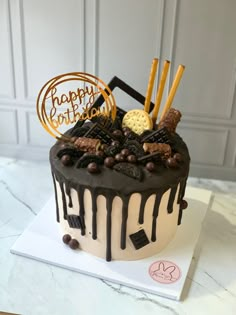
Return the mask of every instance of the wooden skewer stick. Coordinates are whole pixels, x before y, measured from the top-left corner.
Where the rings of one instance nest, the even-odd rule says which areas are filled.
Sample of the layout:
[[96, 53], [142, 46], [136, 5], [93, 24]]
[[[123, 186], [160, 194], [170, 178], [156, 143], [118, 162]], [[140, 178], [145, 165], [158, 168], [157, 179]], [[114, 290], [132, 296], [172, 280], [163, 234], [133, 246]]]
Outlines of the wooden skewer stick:
[[145, 102], [144, 107], [144, 112], [145, 110], [148, 114], [149, 113], [150, 107], [151, 97], [156, 74], [158, 64], [158, 60], [159, 59], [155, 58], [153, 60], [151, 69], [149, 79], [147, 90]]
[[160, 118], [160, 122], [163, 119], [167, 112], [170, 108], [171, 106], [175, 95], [179, 84], [182, 76], [185, 69], [185, 66], [181, 65], [179, 65], [178, 69], [175, 76], [173, 83], [171, 88], [165, 105]]
[[161, 76], [159, 85], [158, 90], [156, 97], [155, 104], [152, 115], [153, 125], [154, 126], [156, 122], [158, 115], [159, 110], [161, 102], [164, 89], [167, 76], [170, 64], [170, 61], [166, 60], [164, 64], [163, 69]]

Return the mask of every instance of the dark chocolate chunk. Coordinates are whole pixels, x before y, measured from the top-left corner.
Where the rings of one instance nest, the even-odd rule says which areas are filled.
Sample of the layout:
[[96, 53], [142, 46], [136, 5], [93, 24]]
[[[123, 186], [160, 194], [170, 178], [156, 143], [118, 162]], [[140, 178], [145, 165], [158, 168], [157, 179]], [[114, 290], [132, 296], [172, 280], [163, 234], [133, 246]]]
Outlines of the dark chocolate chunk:
[[115, 170], [125, 175], [140, 181], [143, 179], [143, 173], [142, 169], [138, 166], [130, 163], [124, 162], [122, 162], [117, 164], [112, 168]]
[[156, 130], [143, 137], [142, 137], [141, 141], [142, 143], [146, 142], [149, 143], [153, 142], [164, 143], [171, 144], [172, 142], [171, 136], [167, 129], [165, 127], [158, 130]]
[[79, 245], [79, 242], [75, 239], [71, 239], [68, 245], [69, 245], [70, 248], [74, 250], [77, 249], [78, 249]]
[[129, 236], [136, 250], [137, 250], [149, 244], [150, 243], [144, 230], [145, 229], [142, 229], [137, 232], [130, 235]]
[[100, 156], [98, 156], [94, 154], [84, 154], [78, 161], [76, 167], [79, 168], [84, 168], [88, 166], [89, 164], [94, 162], [99, 165], [102, 165], [103, 163], [103, 158]]
[[73, 215], [67, 215], [67, 220], [70, 227], [71, 228], [81, 229], [81, 227], [83, 227], [81, 218], [79, 217], [81, 216]]
[[110, 132], [108, 130], [98, 123], [95, 123], [84, 135], [84, 137], [99, 139], [103, 142], [102, 143], [110, 144], [113, 140], [116, 140], [116, 137]]
[[124, 134], [124, 135], [126, 138], [126, 140], [135, 140], [139, 142], [141, 141], [141, 139], [139, 135], [134, 132], [130, 130], [129, 131], [125, 131]]
[[124, 147], [128, 149], [129, 150], [132, 155], [133, 153], [136, 157], [140, 157], [144, 156], [145, 153], [142, 146], [138, 141], [134, 140], [128, 140], [124, 143]]
[[150, 162], [154, 162], [159, 164], [159, 163], [161, 164], [162, 163], [162, 159], [160, 153], [158, 152], [154, 152], [156, 153], [149, 154], [142, 157], [138, 158], [138, 162], [146, 164], [146, 163]]

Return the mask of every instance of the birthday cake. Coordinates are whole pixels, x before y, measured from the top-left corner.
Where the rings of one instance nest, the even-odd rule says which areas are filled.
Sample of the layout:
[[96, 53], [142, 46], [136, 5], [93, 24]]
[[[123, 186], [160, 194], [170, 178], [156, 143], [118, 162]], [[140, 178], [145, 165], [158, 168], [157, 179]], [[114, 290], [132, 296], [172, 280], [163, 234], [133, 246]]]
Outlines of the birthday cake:
[[[189, 171], [190, 158], [187, 146], [182, 139], [175, 131], [182, 114], [179, 111], [170, 107], [175, 91], [170, 92], [171, 98], [158, 123], [156, 123], [157, 109], [160, 105], [160, 100], [164, 87], [160, 85], [157, 95], [157, 103], [153, 109], [150, 100], [150, 94], [145, 100], [144, 109], [136, 109], [127, 112], [123, 109], [117, 106], [116, 111], [116, 117], [112, 119], [99, 115], [89, 120], [77, 123], [74, 127], [69, 129], [53, 146], [50, 151], [50, 161], [55, 192], [56, 212], [56, 218], [62, 229], [62, 240], [69, 248], [81, 250], [107, 260], [137, 260], [154, 255], [166, 247], [174, 236], [178, 227], [181, 223], [183, 210], [188, 206], [184, 198], [185, 189]], [[166, 68], [162, 74], [162, 84], [166, 77]], [[154, 117], [149, 115], [152, 108]], [[148, 91], [150, 93], [150, 81]]]

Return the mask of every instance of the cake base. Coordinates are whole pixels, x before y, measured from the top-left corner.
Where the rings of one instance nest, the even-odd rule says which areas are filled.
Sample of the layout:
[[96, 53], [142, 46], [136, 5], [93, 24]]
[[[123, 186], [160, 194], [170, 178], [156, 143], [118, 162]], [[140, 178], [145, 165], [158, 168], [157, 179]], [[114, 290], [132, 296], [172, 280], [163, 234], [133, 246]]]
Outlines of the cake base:
[[41, 261], [64, 268], [82, 273], [138, 289], [144, 291], [177, 300], [181, 299], [181, 295], [194, 251], [201, 230], [201, 226], [208, 208], [211, 199], [212, 193], [207, 190], [192, 188], [187, 188], [185, 197], [188, 200], [189, 206], [183, 217], [183, 223], [178, 229], [174, 238], [170, 243], [163, 251], [156, 255], [148, 258], [136, 261], [114, 261], [108, 262], [79, 250], [75, 252], [62, 243], [61, 238], [60, 227], [56, 222], [54, 210], [54, 198], [50, 199], [32, 223], [17, 240], [11, 249], [11, 253], [20, 255]]

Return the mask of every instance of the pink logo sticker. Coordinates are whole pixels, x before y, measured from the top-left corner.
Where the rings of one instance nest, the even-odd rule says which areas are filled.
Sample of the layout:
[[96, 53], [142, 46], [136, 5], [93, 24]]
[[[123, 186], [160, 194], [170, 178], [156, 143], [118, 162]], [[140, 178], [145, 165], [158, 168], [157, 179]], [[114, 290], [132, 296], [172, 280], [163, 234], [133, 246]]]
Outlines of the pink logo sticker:
[[181, 275], [181, 271], [179, 267], [174, 263], [169, 261], [161, 260], [159, 261], [153, 262], [149, 268], [149, 274], [153, 280], [163, 284], [170, 284], [174, 283], [180, 279]]

